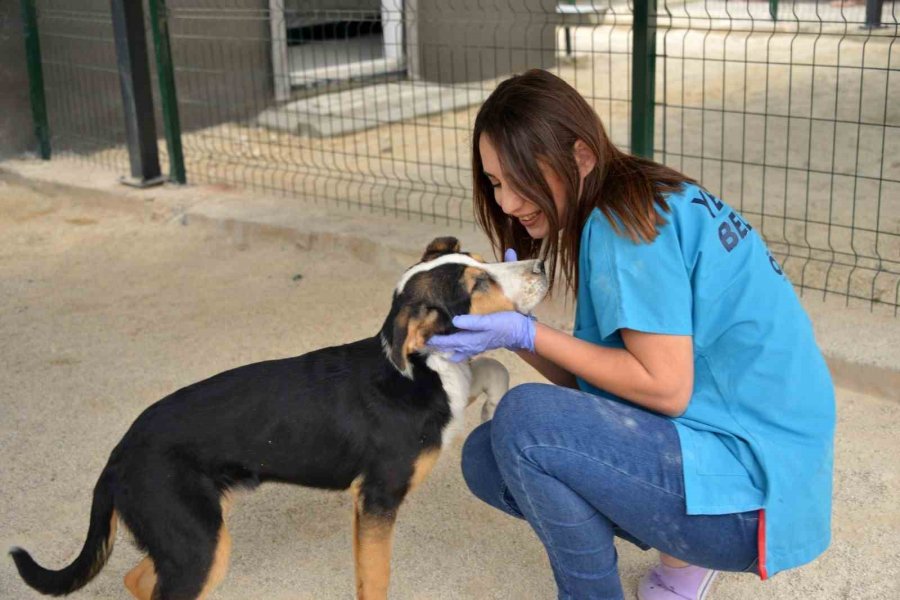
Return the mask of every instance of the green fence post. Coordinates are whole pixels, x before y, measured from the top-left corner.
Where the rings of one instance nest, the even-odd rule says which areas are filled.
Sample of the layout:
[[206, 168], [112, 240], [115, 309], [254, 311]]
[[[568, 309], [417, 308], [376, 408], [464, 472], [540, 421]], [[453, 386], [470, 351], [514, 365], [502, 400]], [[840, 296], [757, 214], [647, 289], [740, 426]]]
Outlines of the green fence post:
[[773, 21], [777, 21], [778, 9], [778, 0], [769, 0], [768, 4], [769, 6], [769, 13]]
[[51, 155], [50, 138], [44, 86], [39, 34], [37, 22], [37, 12], [34, 0], [21, 0], [21, 6], [24, 29], [24, 36], [28, 74], [29, 74], [29, 92], [35, 133], [38, 141], [39, 153], [42, 159], [49, 160]]
[[656, 0], [634, 0], [633, 27], [632, 88], [631, 117], [631, 150], [633, 154], [652, 159], [654, 154], [655, 73], [656, 45]]
[[181, 132], [176, 89], [168, 26], [168, 11], [164, 0], [149, 0], [149, 6], [159, 85], [165, 133], [169, 158], [169, 179], [180, 184], [186, 184], [186, 175], [181, 138]]

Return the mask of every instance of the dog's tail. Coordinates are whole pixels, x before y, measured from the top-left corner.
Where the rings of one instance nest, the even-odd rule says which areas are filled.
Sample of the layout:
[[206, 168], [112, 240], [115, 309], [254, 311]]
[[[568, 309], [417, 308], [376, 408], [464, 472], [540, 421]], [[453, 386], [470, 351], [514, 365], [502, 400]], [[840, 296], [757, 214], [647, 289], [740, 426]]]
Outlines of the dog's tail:
[[45, 569], [35, 562], [27, 551], [18, 547], [11, 549], [10, 553], [23, 580], [32, 588], [43, 594], [58, 596], [66, 595], [81, 588], [94, 578], [103, 567], [112, 551], [118, 518], [114, 510], [112, 491], [109, 472], [104, 471], [97, 483], [94, 490], [89, 528], [86, 540], [80, 554], [69, 566], [57, 571]]

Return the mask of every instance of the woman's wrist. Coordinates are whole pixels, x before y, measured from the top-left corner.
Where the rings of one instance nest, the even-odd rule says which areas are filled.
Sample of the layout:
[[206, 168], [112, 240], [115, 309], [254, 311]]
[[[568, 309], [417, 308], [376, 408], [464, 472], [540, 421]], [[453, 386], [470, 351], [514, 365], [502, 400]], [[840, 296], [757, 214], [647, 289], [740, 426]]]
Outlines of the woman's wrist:
[[522, 329], [515, 342], [515, 348], [534, 353], [535, 349], [536, 326], [538, 322], [536, 318], [530, 315], [525, 315], [521, 322]]
[[534, 325], [533, 348], [532, 352], [541, 357], [541, 354], [538, 349], [546, 339], [548, 333], [557, 331], [555, 329], [545, 324], [535, 320]]

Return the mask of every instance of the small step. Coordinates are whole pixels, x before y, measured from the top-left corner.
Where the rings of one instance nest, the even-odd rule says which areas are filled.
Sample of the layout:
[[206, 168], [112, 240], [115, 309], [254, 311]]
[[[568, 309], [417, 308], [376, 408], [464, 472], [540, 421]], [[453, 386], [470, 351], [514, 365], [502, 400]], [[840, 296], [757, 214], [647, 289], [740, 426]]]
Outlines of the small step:
[[602, 23], [604, 16], [608, 9], [606, 6], [599, 6], [592, 2], [582, 3], [565, 3], [557, 4], [556, 9], [556, 13], [561, 16], [561, 20], [558, 24], [571, 26], [576, 25], [593, 25]]
[[488, 86], [468, 85], [442, 85], [430, 83], [405, 81], [375, 84], [344, 91], [329, 93], [288, 103], [260, 113], [256, 119], [257, 124], [268, 128], [311, 137], [329, 137], [358, 132], [387, 124], [439, 113], [458, 110], [482, 103], [494, 88]]

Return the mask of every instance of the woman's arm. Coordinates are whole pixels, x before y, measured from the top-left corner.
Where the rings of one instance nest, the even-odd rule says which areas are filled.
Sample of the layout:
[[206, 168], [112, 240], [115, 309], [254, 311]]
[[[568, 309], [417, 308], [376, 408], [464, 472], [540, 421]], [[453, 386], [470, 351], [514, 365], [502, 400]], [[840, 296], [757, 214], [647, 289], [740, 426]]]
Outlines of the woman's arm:
[[552, 383], [561, 386], [577, 389], [577, 383], [574, 375], [550, 361], [526, 350], [513, 350], [516, 354]]
[[534, 345], [536, 357], [552, 363], [554, 376], [562, 372], [578, 376], [595, 386], [656, 412], [675, 417], [683, 413], [690, 399], [693, 388], [693, 349], [691, 336], [651, 334], [627, 329], [620, 330], [626, 349], [602, 347], [576, 338], [538, 322], [535, 331]]

